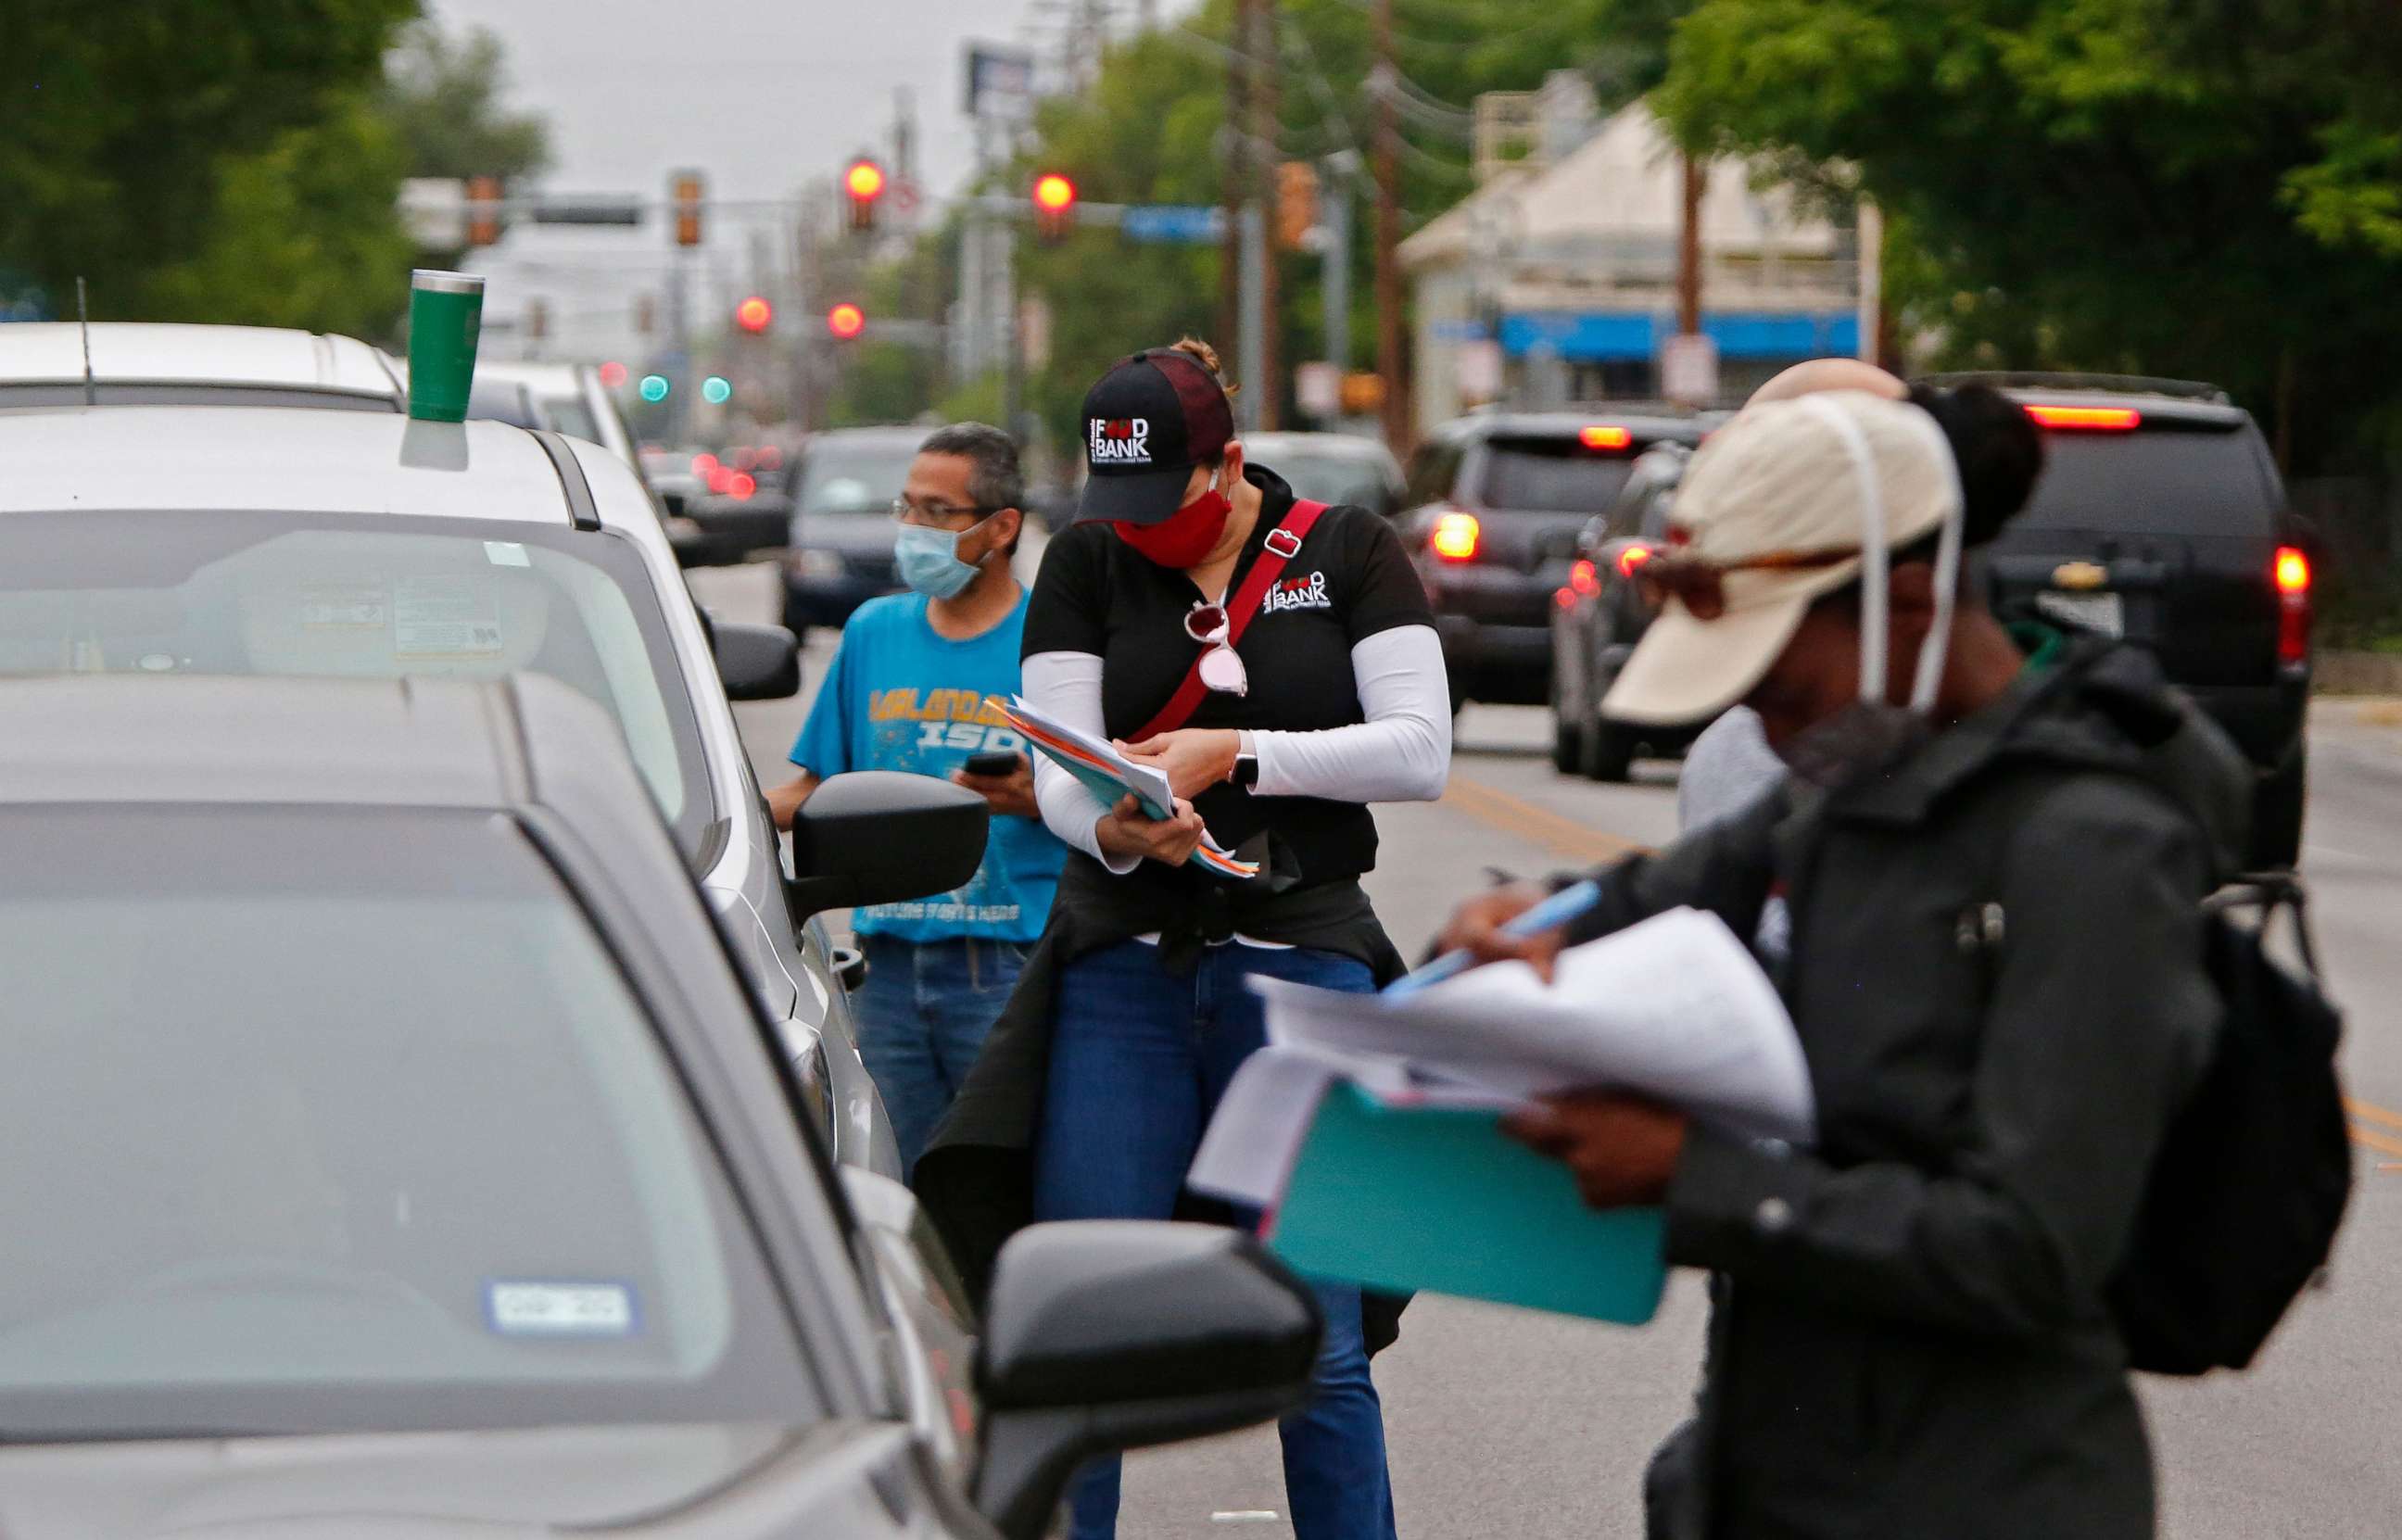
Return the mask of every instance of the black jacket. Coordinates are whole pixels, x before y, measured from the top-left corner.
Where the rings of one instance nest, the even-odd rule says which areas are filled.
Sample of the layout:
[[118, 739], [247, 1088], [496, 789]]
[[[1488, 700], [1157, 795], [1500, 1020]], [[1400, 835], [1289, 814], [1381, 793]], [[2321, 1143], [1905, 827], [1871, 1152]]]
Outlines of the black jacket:
[[2204, 1061], [2220, 1010], [2202, 966], [2201, 900], [2231, 871], [2249, 788], [2237, 754], [2133, 650], [2086, 645], [1872, 778], [1830, 795], [1779, 790], [1746, 814], [1605, 874], [1606, 901], [1579, 932], [1597, 935], [1680, 904], [1713, 910], [1747, 937], [1773, 890], [1787, 894], [1795, 931], [1780, 985], [1807, 1052], [1818, 1108], [1819, 1144], [1804, 1153], [1695, 1131], [1667, 1196], [1670, 1260], [1717, 1272], [1719, 1284], [1687, 1516], [1654, 1532], [1715, 1536], [1975, 1540], [2149, 1536], [2154, 1514], [2150, 1453], [2103, 1290], [2121, 1258], [2155, 1148]]

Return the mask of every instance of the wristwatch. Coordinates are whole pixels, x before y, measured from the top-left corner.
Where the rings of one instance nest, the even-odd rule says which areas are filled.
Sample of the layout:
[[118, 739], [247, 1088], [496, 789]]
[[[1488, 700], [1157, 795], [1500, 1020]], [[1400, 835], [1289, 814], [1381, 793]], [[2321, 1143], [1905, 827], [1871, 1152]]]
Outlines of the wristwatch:
[[1227, 778], [1231, 784], [1247, 791], [1256, 788], [1259, 772], [1259, 765], [1250, 733], [1247, 730], [1240, 733], [1238, 751], [1232, 769]]

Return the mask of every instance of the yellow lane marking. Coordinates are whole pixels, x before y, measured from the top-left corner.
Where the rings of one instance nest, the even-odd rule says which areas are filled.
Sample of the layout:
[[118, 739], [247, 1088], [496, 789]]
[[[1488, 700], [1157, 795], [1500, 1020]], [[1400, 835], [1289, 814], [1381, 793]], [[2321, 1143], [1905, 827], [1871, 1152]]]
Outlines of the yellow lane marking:
[[2402, 1140], [2354, 1126], [2349, 1132], [2354, 1142], [2364, 1148], [2382, 1154], [2402, 1156]]
[[2344, 1101], [2345, 1109], [2354, 1118], [2381, 1124], [2395, 1130], [2402, 1130], [2402, 1114], [2356, 1098], [2347, 1097]]
[[1488, 785], [1455, 774], [1441, 803], [1479, 821], [1542, 846], [1569, 859], [1594, 863], [1612, 860], [1648, 848], [1640, 844], [1595, 829]]

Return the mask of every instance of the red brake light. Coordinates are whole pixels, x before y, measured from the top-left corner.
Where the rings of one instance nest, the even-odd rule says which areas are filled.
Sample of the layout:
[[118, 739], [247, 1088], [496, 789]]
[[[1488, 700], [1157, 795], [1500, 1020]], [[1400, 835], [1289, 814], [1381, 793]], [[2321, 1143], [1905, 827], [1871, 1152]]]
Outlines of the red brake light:
[[706, 483], [709, 489], [713, 495], [725, 495], [730, 490], [738, 474], [730, 467], [715, 463], [706, 475]]
[[704, 452], [694, 456], [691, 461], [691, 473], [697, 478], [705, 479], [719, 468], [718, 458], [712, 454]]
[[727, 491], [737, 501], [749, 499], [756, 490], [755, 478], [747, 473], [736, 472], [730, 475]]
[[1436, 522], [1430, 543], [1434, 554], [1446, 560], [1466, 561], [1475, 559], [1481, 542], [1481, 527], [1475, 516], [1462, 512], [1449, 512], [1441, 516]]
[[2026, 406], [2026, 411], [2040, 426], [2058, 431], [2124, 432], [2138, 429], [2142, 420], [2140, 412], [2132, 408], [2078, 406], [2036, 404]]
[[2295, 546], [2279, 546], [2272, 562], [2272, 579], [2280, 598], [2278, 653], [2280, 664], [2290, 666], [2305, 665], [2309, 660], [2312, 614], [2310, 597], [2312, 574], [2307, 554]]
[[2282, 546], [2277, 550], [2274, 561], [2274, 582], [2280, 593], [2287, 596], [2307, 595], [2312, 585], [2312, 573], [2306, 554], [2294, 546]]
[[1598, 593], [1600, 585], [1595, 563], [1589, 559], [1579, 559], [1572, 565], [1568, 588], [1576, 595], [1590, 596]]
[[1632, 447], [1632, 433], [1624, 426], [1595, 424], [1583, 427], [1579, 433], [1580, 443], [1589, 450], [1623, 450]]
[[1616, 565], [1622, 577], [1632, 578], [1641, 566], [1652, 558], [1655, 553], [1650, 545], [1639, 543], [1630, 543], [1622, 548], [1617, 557]]

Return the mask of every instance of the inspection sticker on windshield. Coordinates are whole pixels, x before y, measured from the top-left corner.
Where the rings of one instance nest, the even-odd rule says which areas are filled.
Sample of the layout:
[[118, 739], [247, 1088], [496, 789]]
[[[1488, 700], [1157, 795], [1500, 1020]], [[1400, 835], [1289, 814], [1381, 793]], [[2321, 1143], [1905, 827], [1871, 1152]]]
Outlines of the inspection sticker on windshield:
[[406, 657], [445, 657], [490, 655], [503, 651], [503, 637], [491, 598], [482, 581], [462, 577], [407, 577], [394, 582], [393, 608], [394, 653]]
[[531, 567], [531, 562], [523, 543], [513, 542], [485, 541], [484, 545], [488, 559], [492, 565], [524, 568]]
[[299, 625], [310, 629], [380, 629], [388, 623], [390, 612], [383, 590], [377, 586], [351, 585], [324, 585], [307, 588], [300, 595]]
[[501, 1334], [531, 1337], [619, 1338], [636, 1335], [640, 1326], [634, 1291], [625, 1284], [613, 1282], [550, 1280], [491, 1280], [486, 1284], [487, 1315], [491, 1329]]

